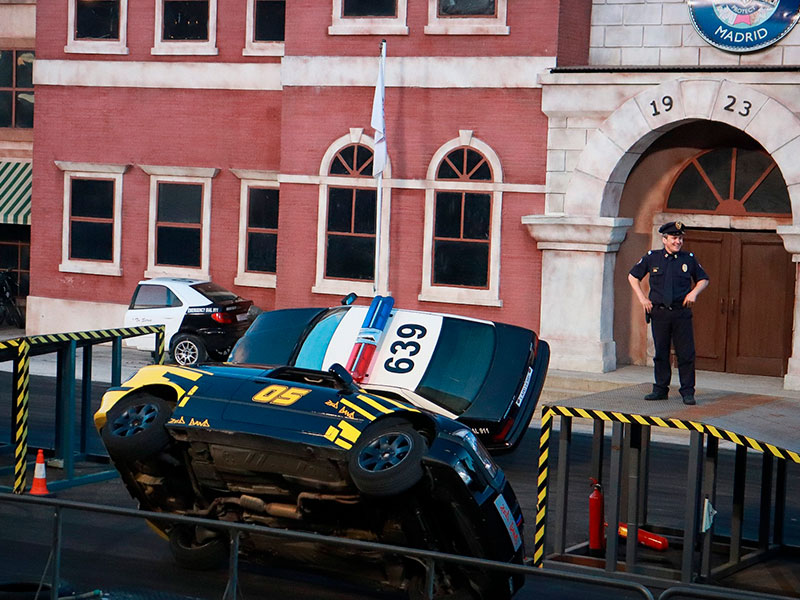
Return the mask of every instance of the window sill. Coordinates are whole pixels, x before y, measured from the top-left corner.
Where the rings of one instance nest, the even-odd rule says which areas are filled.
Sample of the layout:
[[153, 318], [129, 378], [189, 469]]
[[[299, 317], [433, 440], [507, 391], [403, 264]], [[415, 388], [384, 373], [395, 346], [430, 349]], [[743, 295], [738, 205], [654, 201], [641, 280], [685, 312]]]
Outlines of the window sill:
[[83, 54], [100, 54], [123, 55], [128, 55], [129, 51], [128, 47], [117, 42], [109, 42], [98, 41], [94, 42], [72, 42], [64, 47], [64, 53]]
[[201, 269], [196, 269], [181, 267], [151, 266], [143, 274], [145, 278], [166, 277], [176, 277], [200, 279], [204, 279], [211, 280], [208, 272]]
[[285, 42], [252, 42], [248, 41], [242, 53], [243, 56], [283, 56], [285, 51]]
[[59, 264], [59, 272], [86, 274], [113, 276], [122, 276], [122, 269], [118, 264], [102, 263], [89, 261], [83, 262], [69, 260]]
[[[372, 282], [366, 282], [339, 280], [322, 280], [312, 287], [312, 293], [336, 295], [343, 297], [352, 292], [356, 293], [360, 297], [374, 297], [376, 294]], [[377, 292], [386, 295], [390, 292]]]
[[276, 288], [276, 275], [272, 274], [258, 274], [250, 272], [243, 273], [240, 273], [235, 277], [234, 282], [236, 285], [252, 287], [269, 288]]
[[509, 27], [500, 23], [484, 23], [474, 21], [466, 22], [459, 20], [459, 22], [436, 22], [429, 24], [424, 27], [424, 33], [427, 35], [509, 35], [510, 31]]
[[165, 55], [163, 56], [180, 55], [216, 56], [219, 52], [217, 47], [206, 44], [197, 44], [193, 42], [185, 42], [177, 41], [175, 42], [165, 42], [157, 45], [151, 48], [151, 55]]
[[381, 22], [378, 20], [361, 20], [357, 23], [345, 23], [341, 22], [328, 26], [328, 35], [409, 35], [409, 29], [405, 24]]
[[457, 288], [439, 287], [424, 287], [417, 299], [421, 301], [471, 305], [498, 307], [502, 307], [503, 303], [498, 297], [496, 293], [490, 290], [474, 290]]

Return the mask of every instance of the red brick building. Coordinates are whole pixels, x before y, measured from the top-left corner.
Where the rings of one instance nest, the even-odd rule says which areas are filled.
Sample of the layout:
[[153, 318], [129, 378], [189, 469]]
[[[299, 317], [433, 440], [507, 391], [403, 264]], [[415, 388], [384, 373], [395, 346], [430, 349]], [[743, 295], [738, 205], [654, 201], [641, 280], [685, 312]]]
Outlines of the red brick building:
[[364, 298], [373, 295], [376, 181], [371, 170], [374, 131], [369, 125], [381, 39], [387, 39], [385, 108], [389, 163], [383, 179], [378, 289], [405, 307], [455, 312], [538, 327], [541, 255], [520, 218], [543, 211], [547, 133], [538, 75], [563, 55], [568, 63], [587, 62], [589, 11], [584, 2], [561, 2], [583, 7], [565, 24], [556, 4], [541, 1], [519, 5], [502, 0], [424, 1], [219, 1], [61, 0], [37, 6], [37, 95], [31, 296], [28, 301], [30, 332], [117, 326], [137, 280], [158, 275], [209, 276], [265, 308], [334, 304], [350, 290]]

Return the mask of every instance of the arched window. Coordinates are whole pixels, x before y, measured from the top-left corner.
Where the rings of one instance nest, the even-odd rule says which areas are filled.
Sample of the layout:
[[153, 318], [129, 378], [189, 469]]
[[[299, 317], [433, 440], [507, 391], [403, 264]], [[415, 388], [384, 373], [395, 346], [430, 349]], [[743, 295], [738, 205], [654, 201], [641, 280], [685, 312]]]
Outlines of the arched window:
[[734, 147], [709, 150], [699, 153], [686, 163], [674, 181], [667, 202], [667, 209], [672, 212], [708, 213], [741, 216], [791, 215], [791, 207], [785, 181], [775, 162], [764, 151], [738, 148]]
[[[434, 285], [445, 285], [464, 286], [484, 289], [488, 288], [489, 254], [492, 197], [490, 193], [461, 190], [437, 191], [435, 197], [433, 255], [433, 274], [432, 281]], [[461, 147], [447, 154], [438, 169], [437, 180], [467, 182], [492, 180], [491, 169], [486, 159], [479, 152], [467, 147]]]
[[[376, 219], [376, 191], [374, 187], [365, 189], [351, 185], [339, 185], [331, 184], [328, 188], [328, 201], [327, 212], [325, 274], [325, 278], [372, 281], [374, 277]], [[365, 178], [369, 183], [374, 183], [371, 175], [373, 154], [372, 149], [360, 144], [350, 144], [336, 154], [330, 167], [329, 175]]]
[[[382, 293], [387, 293], [389, 249], [389, 222], [391, 191], [389, 187], [384, 186], [378, 215], [377, 181], [372, 175], [374, 140], [363, 134], [363, 129], [356, 128], [334, 142], [327, 150], [320, 166], [316, 281], [312, 291], [319, 293], [343, 294], [354, 292], [361, 296], [373, 296], [376, 287]], [[375, 287], [376, 246], [379, 254], [378, 282]], [[384, 173], [385, 181], [391, 178], [391, 166], [388, 162]], [[377, 218], [382, 220], [377, 228]], [[379, 231], [381, 240], [376, 239]]]
[[426, 210], [422, 291], [419, 299], [432, 301], [499, 306], [500, 223], [502, 196], [499, 185], [502, 181], [502, 170], [497, 155], [488, 145], [473, 137], [471, 130], [460, 131], [459, 137], [442, 146], [432, 159], [428, 171], [428, 180], [433, 180], [433, 186], [426, 190]]

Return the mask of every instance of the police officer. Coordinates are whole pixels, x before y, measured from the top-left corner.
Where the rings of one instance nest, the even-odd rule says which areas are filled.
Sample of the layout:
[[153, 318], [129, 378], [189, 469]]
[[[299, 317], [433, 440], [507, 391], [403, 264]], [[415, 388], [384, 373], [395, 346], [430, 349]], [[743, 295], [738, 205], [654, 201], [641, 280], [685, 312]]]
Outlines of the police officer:
[[[684, 240], [685, 226], [679, 221], [665, 224], [658, 229], [662, 235], [663, 249], [649, 250], [629, 272], [628, 281], [637, 298], [646, 311], [647, 318], [651, 323], [655, 349], [654, 364], [654, 383], [652, 392], [644, 396], [645, 401], [667, 399], [671, 377], [670, 345], [673, 344], [677, 355], [681, 394], [684, 404], [695, 405], [695, 351], [691, 308], [698, 296], [709, 284], [708, 276], [693, 254], [681, 251]], [[648, 273], [650, 287], [649, 298], [644, 295], [641, 282]]]

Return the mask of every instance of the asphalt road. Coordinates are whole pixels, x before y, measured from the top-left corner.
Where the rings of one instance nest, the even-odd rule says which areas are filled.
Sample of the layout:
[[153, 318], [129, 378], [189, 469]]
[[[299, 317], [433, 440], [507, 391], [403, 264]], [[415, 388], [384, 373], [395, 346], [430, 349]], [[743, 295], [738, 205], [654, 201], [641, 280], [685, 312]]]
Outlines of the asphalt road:
[[[62, 577], [79, 593], [100, 588], [108, 597], [165, 598], [180, 596], [205, 599], [222, 598], [228, 576], [224, 571], [203, 572], [185, 571], [174, 565], [167, 544], [138, 519], [72, 511], [64, 511]], [[52, 510], [0, 502], [0, 581], [38, 581], [46, 569], [53, 528]], [[319, 600], [346, 598], [398, 598], [403, 596], [356, 585], [341, 577], [320, 575], [294, 565], [242, 565], [240, 587], [242, 598], [314, 598]], [[663, 527], [681, 528], [683, 517], [683, 491], [686, 481], [686, 444], [655, 444], [652, 451], [649, 518]], [[516, 452], [497, 458], [519, 496], [528, 523], [525, 530], [526, 546], [532, 553], [538, 464], [538, 430], [531, 429]], [[586, 541], [589, 486], [590, 436], [574, 433], [571, 453], [570, 496], [573, 500], [568, 505], [567, 543], [572, 544]], [[35, 376], [31, 380], [29, 448], [53, 447], [55, 379]], [[580, 597], [586, 600], [627, 597], [615, 589], [549, 581], [531, 577], [517, 598], [535, 598], [543, 600]], [[118, 478], [107, 481], [58, 491], [58, 498], [136, 508]], [[745, 535], [755, 536], [760, 481], [756, 478], [761, 458], [751, 453], [746, 502]], [[800, 546], [800, 508], [795, 500], [797, 481], [790, 466], [786, 536], [787, 542]], [[723, 449], [719, 469], [718, 507], [731, 504], [732, 452]], [[0, 407], [0, 444], [10, 439], [10, 410], [5, 399]], [[101, 443], [91, 428], [86, 441], [88, 452], [101, 452]], [[81, 463], [80, 473], [108, 469], [107, 464]], [[0, 449], [0, 465], [10, 465], [9, 446]], [[0, 372], [0, 390], [10, 390], [11, 377]], [[93, 388], [93, 410], [106, 386], [102, 384]], [[727, 531], [726, 514], [721, 510], [717, 523], [718, 531]], [[48, 466], [48, 480], [57, 480], [60, 475], [58, 470]], [[0, 475], [0, 485], [10, 485], [11, 475]], [[553, 466], [557, 457], [557, 444], [551, 444]], [[551, 486], [551, 507], [555, 488]], [[0, 398], [10, 398], [3, 392]]]

